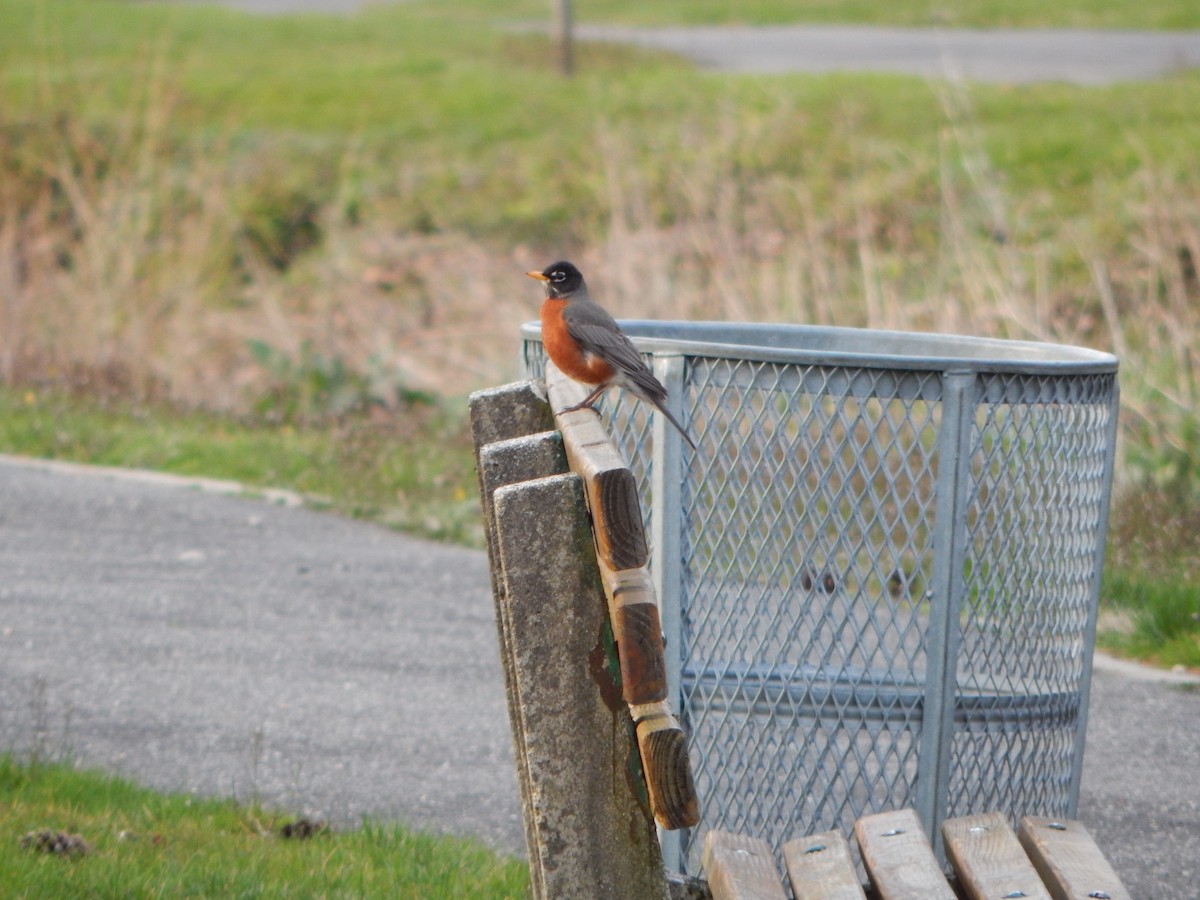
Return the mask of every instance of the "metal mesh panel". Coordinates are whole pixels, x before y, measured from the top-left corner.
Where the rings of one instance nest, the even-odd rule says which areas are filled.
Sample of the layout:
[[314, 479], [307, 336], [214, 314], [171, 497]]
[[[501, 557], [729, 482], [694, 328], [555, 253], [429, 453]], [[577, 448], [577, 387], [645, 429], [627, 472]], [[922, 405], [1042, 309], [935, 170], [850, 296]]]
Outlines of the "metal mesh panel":
[[937, 375], [698, 358], [689, 363], [686, 407], [704, 412], [697, 425], [700, 450], [690, 464], [683, 508], [684, 548], [682, 696], [699, 796], [721, 796], [690, 841], [689, 868], [695, 868], [704, 828], [718, 827], [761, 835], [776, 847], [804, 830], [849, 829], [859, 814], [906, 804], [917, 770], [928, 605], [921, 594], [932, 562], [931, 528], [940, 386]]
[[1115, 386], [1113, 376], [1048, 377], [992, 374], [979, 379], [970, 442], [971, 488], [965, 516], [966, 541], [957, 668], [958, 707], [949, 799], [949, 816], [1001, 809], [1011, 815], [1065, 815], [1069, 805], [1086, 656], [1092, 651], [1084, 639], [1093, 609], [1097, 533], [1107, 505], [1106, 461], [1112, 450], [1107, 441]]
[[[604, 415], [642, 486], [645, 515], [663, 515], [678, 532], [679, 560], [662, 557], [664, 624], [677, 612], [667, 651], [678, 656], [675, 698], [687, 731], [703, 820], [685, 839], [678, 867], [697, 872], [704, 831], [719, 827], [761, 836], [778, 849], [788, 839], [828, 828], [847, 832], [863, 813], [914, 805], [934, 833], [943, 817], [994, 810], [1017, 814], [1072, 815], [1077, 797], [1091, 644], [1115, 438], [1116, 360], [1099, 353], [1027, 344], [999, 342], [849, 330], [645, 323], [646, 348], [684, 358], [679, 412], [699, 447], [673, 464], [655, 447], [648, 408], [614, 390], [605, 397]], [[656, 466], [682, 473], [679, 508], [655, 511], [650, 476]], [[540, 343], [527, 331], [526, 360], [532, 375], [541, 372]], [[737, 344], [746, 338], [764, 338], [763, 347]]]

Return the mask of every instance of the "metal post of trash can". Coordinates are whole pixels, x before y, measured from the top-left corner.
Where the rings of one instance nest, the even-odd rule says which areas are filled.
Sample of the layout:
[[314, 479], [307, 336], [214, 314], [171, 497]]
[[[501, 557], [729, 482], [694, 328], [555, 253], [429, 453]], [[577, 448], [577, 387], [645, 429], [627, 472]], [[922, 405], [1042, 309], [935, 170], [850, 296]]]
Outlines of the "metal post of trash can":
[[938, 437], [938, 468], [933, 533], [934, 562], [929, 589], [930, 612], [926, 654], [926, 689], [921, 718], [921, 759], [931, 761], [917, 782], [914, 806], [936, 850], [941, 844], [940, 823], [946, 816], [953, 732], [958, 646], [958, 623], [963, 584], [957, 573], [962, 573], [966, 485], [969, 477], [969, 434], [974, 371], [945, 373], [942, 380], [941, 425]]
[[[1075, 818], [1077, 813], [1083, 764], [1083, 756], [1088, 718], [1093, 659], [1091, 653], [1085, 654], [1081, 679], [1080, 713], [1078, 719], [1068, 799], [1068, 817]], [[1104, 567], [1109, 513], [1109, 505], [1106, 501], [1101, 506], [1091, 590], [1092, 597], [1099, 596]], [[1119, 426], [1119, 383], [1114, 383], [1111, 412], [1106, 429], [1106, 444], [1115, 449]], [[1106, 458], [1102, 484], [1103, 496], [1110, 497], [1115, 473], [1115, 453], [1109, 453]], [[1083, 643], [1086, 648], [1094, 648], [1098, 604], [1093, 604], [1086, 623]]]
[[[674, 709], [683, 709], [680, 685], [681, 655], [681, 495], [684, 479], [684, 446], [680, 435], [661, 413], [655, 413], [652, 436], [655, 458], [650, 474], [651, 568], [654, 587], [659, 601], [661, 622], [664, 636], [669, 700]], [[653, 367], [655, 374], [668, 390], [667, 407], [678, 420], [684, 420], [682, 397], [684, 362], [680, 355], [655, 355]], [[681, 871], [681, 832], [659, 829], [659, 835], [665, 865], [668, 871]]]

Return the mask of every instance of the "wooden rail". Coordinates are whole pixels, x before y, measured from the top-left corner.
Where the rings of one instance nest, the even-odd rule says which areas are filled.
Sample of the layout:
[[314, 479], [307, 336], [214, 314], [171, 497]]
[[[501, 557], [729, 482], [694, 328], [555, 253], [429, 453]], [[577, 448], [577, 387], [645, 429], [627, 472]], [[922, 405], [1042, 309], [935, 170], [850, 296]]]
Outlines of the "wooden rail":
[[[953, 874], [948, 880], [914, 811], [900, 810], [865, 816], [857, 820], [854, 831], [873, 896], [885, 900], [908, 900], [1025, 898], [1037, 900], [1130, 900], [1129, 894], [1084, 827], [1076, 821], [1023, 817], [1018, 838], [1004, 816], [994, 813], [947, 819], [941, 828]], [[759, 839], [712, 830], [705, 838], [704, 867], [713, 900], [783, 900], [786, 894], [769, 845]], [[866, 895], [845, 839], [834, 831], [789, 842], [783, 849], [789, 885], [796, 900], [864, 900]]]
[[[617, 450], [599, 416], [589, 408], [555, 416], [563, 441], [569, 468], [583, 479], [596, 545], [596, 555], [618, 652], [623, 696], [636, 727], [636, 735], [653, 815], [660, 826], [669, 830], [691, 827], [699, 822], [699, 809], [683, 732], [669, 705], [664, 646], [658, 606], [647, 565], [649, 556], [636, 480]], [[561, 374], [551, 362], [545, 376], [552, 409], [573, 407], [586, 397], [587, 389]]]

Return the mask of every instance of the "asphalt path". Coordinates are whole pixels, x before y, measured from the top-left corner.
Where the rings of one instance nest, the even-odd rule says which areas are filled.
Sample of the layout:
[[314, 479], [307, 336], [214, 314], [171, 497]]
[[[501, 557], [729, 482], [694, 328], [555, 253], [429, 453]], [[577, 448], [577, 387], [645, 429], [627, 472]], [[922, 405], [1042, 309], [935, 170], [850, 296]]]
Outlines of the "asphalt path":
[[[484, 553], [409, 538], [383, 528], [304, 508], [283, 491], [259, 498], [239, 496], [235, 484], [0, 458], [0, 748], [43, 753], [126, 775], [156, 788], [260, 800], [273, 807], [351, 824], [367, 817], [480, 838], [503, 852], [523, 853], [519, 806]], [[1079, 814], [1136, 897], [1163, 900], [1200, 898], [1200, 691], [1185, 677], [1102, 661], [1094, 680]]]
[[610, 26], [582, 25], [576, 30], [579, 39], [600, 40], [675, 52], [695, 61], [701, 67], [720, 71], [762, 73], [864, 71], [1005, 83], [1052, 81], [1101, 86], [1121, 81], [1151, 79], [1200, 65], [1200, 32], [1163, 32], [1053, 29], [989, 30], [855, 26], [844, 25], [812, 26], [622, 28]]
[[229, 495], [222, 483], [181, 481], [145, 474], [134, 478], [78, 467], [16, 465], [0, 462], [0, 748], [34, 749], [127, 775], [161, 789], [262, 800], [274, 806], [345, 824], [365, 816], [480, 837], [507, 853], [523, 850], [518, 797], [485, 556], [479, 552], [406, 537], [376, 526], [288, 504], [287, 494], [270, 501]]

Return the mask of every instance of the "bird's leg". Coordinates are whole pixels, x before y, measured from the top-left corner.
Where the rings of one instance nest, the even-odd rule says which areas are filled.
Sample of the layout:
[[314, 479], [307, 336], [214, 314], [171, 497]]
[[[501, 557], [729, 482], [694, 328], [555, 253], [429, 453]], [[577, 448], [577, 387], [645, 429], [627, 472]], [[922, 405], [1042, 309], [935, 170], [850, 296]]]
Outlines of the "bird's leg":
[[608, 386], [603, 383], [594, 389], [584, 400], [577, 404], [559, 410], [557, 414], [563, 414], [584, 409], [589, 409], [598, 414], [593, 405]]

